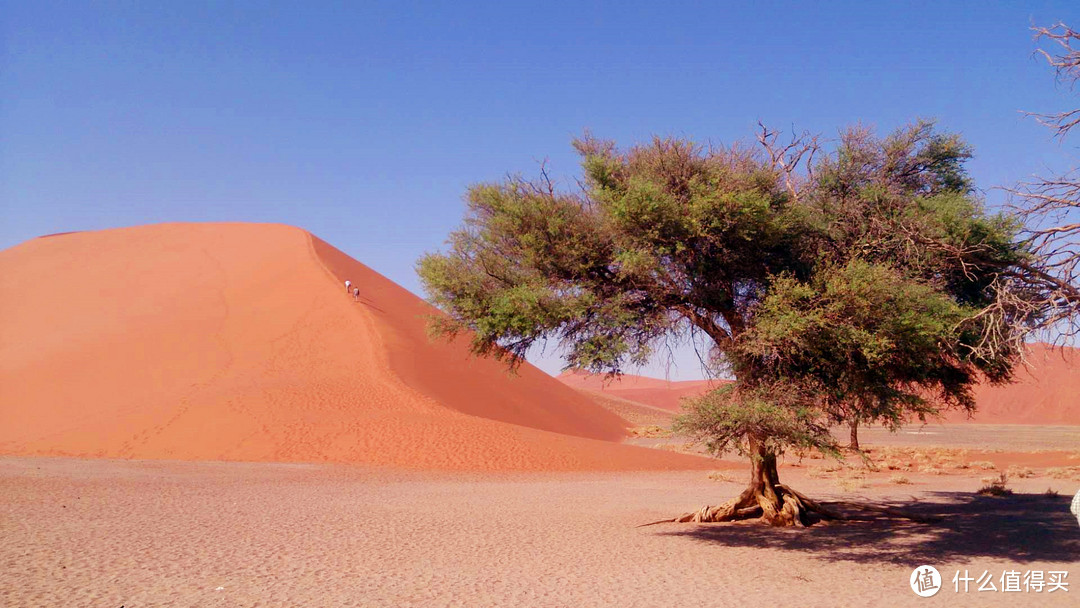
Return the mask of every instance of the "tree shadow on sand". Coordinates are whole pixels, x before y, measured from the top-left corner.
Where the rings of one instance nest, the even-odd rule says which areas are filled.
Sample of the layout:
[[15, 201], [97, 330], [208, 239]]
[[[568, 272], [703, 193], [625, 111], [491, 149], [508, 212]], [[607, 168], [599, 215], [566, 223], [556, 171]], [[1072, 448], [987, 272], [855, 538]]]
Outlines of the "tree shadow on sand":
[[808, 552], [825, 561], [902, 564], [962, 561], [974, 558], [998, 558], [1023, 563], [1038, 561], [1080, 563], [1080, 527], [1069, 509], [1071, 497], [1028, 494], [995, 497], [956, 492], [933, 492], [926, 501], [906, 502], [882, 502], [877, 504], [906, 510], [924, 516], [942, 518], [938, 523], [923, 524], [878, 517], [862, 521], [821, 522], [807, 529], [774, 528], [750, 522], [734, 524], [675, 524], [662, 534], [685, 537], [735, 547], [749, 547]]

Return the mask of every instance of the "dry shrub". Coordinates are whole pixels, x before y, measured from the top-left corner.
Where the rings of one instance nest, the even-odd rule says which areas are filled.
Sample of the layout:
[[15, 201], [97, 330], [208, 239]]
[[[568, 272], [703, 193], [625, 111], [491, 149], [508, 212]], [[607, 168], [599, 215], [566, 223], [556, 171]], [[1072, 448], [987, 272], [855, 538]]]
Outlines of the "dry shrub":
[[896, 474], [898, 475], [892, 475], [889, 480], [890, 483], [898, 485], [906, 485], [911, 483], [908, 477], [902, 475]]
[[984, 470], [992, 470], [996, 469], [996, 465], [992, 462], [988, 461], [974, 461], [969, 464], [973, 467], [978, 468]]
[[1035, 477], [1035, 472], [1029, 468], [1015, 465], [1009, 467], [1007, 470], [1008, 477], [1027, 478]]
[[1004, 496], [1013, 494], [1012, 490], [1006, 487], [1008, 478], [1005, 473], [1000, 473], [997, 479], [989, 477], [990, 481], [976, 492], [981, 495], [998, 496]]

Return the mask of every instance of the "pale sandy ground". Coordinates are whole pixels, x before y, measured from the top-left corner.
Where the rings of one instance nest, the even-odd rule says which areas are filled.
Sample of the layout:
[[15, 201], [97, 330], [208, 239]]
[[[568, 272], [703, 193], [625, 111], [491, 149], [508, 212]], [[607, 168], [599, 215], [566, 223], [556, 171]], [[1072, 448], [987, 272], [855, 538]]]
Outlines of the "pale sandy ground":
[[[978, 487], [977, 476], [911, 477], [915, 484], [900, 487], [877, 481], [849, 496], [894, 500], [947, 518], [936, 526], [879, 522], [816, 526], [807, 530], [778, 530], [755, 525], [664, 525], [635, 529], [636, 524], [668, 516], [735, 493], [740, 483], [710, 481], [703, 472], [626, 473], [436, 474], [329, 465], [44, 459], [7, 457], [0, 460], [0, 606], [555, 606], [1077, 606], [1080, 592], [1080, 528], [1067, 510], [1076, 481], [1016, 479], [1013, 488], [1036, 493], [998, 499], [954, 492]], [[954, 593], [950, 580], [957, 568], [1000, 575], [1005, 570], [1069, 570], [1070, 593]], [[923, 564], [935, 565], [946, 577], [946, 588], [931, 599], [916, 598], [907, 584], [912, 567]], [[808, 478], [802, 470], [786, 470], [785, 480], [821, 498], [837, 495], [832, 481]], [[1063, 493], [1053, 499], [1040, 494], [1049, 484]]]
[[[956, 458], [970, 462], [993, 461], [1002, 471], [1010, 466], [1047, 467], [1080, 466], [1080, 426], [997, 425], [966, 424], [930, 424], [922, 426], [911, 425], [895, 432], [879, 427], [860, 428], [860, 444], [873, 456], [883, 449], [905, 447], [928, 450], [942, 449], [960, 451]], [[639, 437], [627, 438], [626, 443], [645, 447], [669, 449], [675, 451], [706, 455], [705, 447], [699, 444], [687, 444], [687, 437], [677, 436]], [[833, 431], [840, 445], [847, 444], [847, 430], [838, 428]], [[738, 462], [741, 458], [735, 454], [727, 454], [722, 458], [726, 462]], [[789, 464], [798, 460], [793, 456], [783, 460]], [[858, 463], [858, 457], [848, 456], [847, 461]]]
[[[860, 442], [872, 445], [931, 446], [976, 449], [993, 449], [1011, 451], [1072, 450], [1080, 449], [1080, 426], [967, 424], [928, 424], [923, 426], [911, 425], [894, 432], [878, 427], [860, 428]], [[837, 435], [841, 440], [846, 439], [846, 432], [838, 430]]]

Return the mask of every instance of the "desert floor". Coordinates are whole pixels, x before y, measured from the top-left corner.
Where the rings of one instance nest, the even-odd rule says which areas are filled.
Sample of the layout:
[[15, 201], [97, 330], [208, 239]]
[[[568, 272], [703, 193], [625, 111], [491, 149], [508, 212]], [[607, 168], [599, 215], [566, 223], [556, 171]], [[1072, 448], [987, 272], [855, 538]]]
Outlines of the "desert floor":
[[[0, 457], [0, 606], [154, 606], [904, 606], [1076, 606], [1080, 597], [1080, 529], [1067, 506], [1080, 481], [1035, 468], [1032, 476], [1009, 480], [1015, 496], [994, 498], [974, 494], [987, 472], [976, 467], [933, 474], [905, 471], [908, 483], [896, 485], [892, 471], [830, 477], [825, 467], [784, 467], [783, 480], [821, 499], [857, 498], [893, 503], [946, 519], [934, 525], [881, 521], [823, 524], [804, 530], [773, 529], [754, 524], [635, 526], [727, 498], [740, 490], [745, 469], [735, 462], [718, 463], [718, 472], [442, 474], [338, 465], [53, 459]], [[1005, 570], [1069, 570], [1070, 592], [954, 592], [951, 578], [958, 569], [999, 578]], [[913, 566], [934, 565], [945, 579], [942, 591], [929, 600], [916, 597], [907, 583]]]

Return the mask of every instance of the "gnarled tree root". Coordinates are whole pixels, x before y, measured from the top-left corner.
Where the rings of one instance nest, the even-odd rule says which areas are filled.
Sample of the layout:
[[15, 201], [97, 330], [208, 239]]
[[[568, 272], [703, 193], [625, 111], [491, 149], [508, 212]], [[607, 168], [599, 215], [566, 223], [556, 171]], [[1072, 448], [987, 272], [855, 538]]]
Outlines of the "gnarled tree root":
[[787, 526], [804, 527], [811, 524], [811, 513], [822, 519], [845, 521], [874, 519], [874, 517], [859, 513], [845, 513], [832, 507], [839, 505], [863, 511], [869, 511], [922, 523], [940, 522], [940, 518], [924, 516], [895, 508], [862, 503], [842, 502], [821, 503], [813, 500], [783, 484], [775, 484], [775, 486], [754, 487], [748, 488], [737, 497], [718, 506], [705, 506], [697, 511], [686, 513], [678, 517], [651, 522], [637, 526], [643, 527], [666, 523], [705, 523], [735, 521], [756, 518], [775, 526]]

